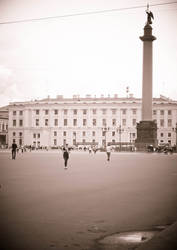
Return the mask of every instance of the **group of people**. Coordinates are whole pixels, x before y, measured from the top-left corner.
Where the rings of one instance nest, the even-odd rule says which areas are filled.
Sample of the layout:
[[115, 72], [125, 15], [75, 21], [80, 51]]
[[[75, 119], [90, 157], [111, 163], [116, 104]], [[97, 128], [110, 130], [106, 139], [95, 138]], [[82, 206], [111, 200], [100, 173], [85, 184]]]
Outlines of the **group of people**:
[[[63, 148], [63, 153], [64, 165], [64, 169], [67, 169], [68, 168], [67, 165], [69, 157], [69, 149], [66, 147]], [[111, 151], [112, 151], [112, 147], [108, 144], [107, 148], [106, 146], [107, 161], [110, 161]], [[92, 150], [89, 150], [89, 153], [92, 153], [90, 151]]]
[[[64, 147], [63, 150], [64, 167], [64, 169], [67, 169], [68, 168], [67, 164], [68, 164], [69, 155], [69, 151], [68, 147]], [[16, 160], [14, 159], [16, 159], [16, 154], [18, 147], [16, 143], [14, 142], [16, 141], [13, 141], [12, 146], [12, 159]], [[106, 146], [107, 161], [110, 161], [111, 151], [112, 149], [110, 145], [108, 144], [107, 148]], [[22, 148], [22, 152], [23, 154], [23, 150]], [[90, 151], [89, 152], [90, 154]]]

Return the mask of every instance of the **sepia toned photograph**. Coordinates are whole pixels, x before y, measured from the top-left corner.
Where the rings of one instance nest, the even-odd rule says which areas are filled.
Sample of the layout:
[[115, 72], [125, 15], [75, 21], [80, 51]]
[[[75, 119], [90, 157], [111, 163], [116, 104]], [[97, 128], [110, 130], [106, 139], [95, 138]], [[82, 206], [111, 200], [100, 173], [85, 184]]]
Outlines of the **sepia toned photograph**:
[[177, 31], [177, 1], [163, 0], [31, 0], [0, 0], [0, 153], [0, 249], [5, 250], [177, 250]]

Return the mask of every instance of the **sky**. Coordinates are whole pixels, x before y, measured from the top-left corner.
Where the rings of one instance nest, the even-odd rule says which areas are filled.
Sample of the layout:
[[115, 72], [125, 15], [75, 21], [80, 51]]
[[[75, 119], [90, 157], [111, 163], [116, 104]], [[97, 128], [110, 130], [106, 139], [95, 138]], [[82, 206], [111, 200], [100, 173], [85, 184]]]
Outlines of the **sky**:
[[[49, 96], [53, 98], [60, 94], [66, 97], [71, 97], [76, 94], [83, 97], [87, 94], [98, 97], [117, 94], [121, 97], [126, 97], [126, 86], [130, 87], [128, 91], [138, 98], [142, 96], [142, 78], [143, 44], [139, 37], [143, 35], [143, 29], [147, 19], [146, 10], [147, 1], [140, 0], [31, 0], [0, 0], [0, 102], [0, 106], [8, 105], [9, 102], [41, 99]], [[152, 26], [154, 35], [158, 39], [153, 42], [153, 96], [158, 98], [161, 94], [177, 101], [177, 1], [163, 0], [153, 0], [148, 2], [154, 17]], [[16, 22], [22, 20], [37, 19], [54, 16], [60, 16], [60, 18], [51, 18], [34, 21]], [[75, 15], [72, 14], [96, 12], [95, 14]], [[98, 12], [104, 10], [113, 10], [106, 12]]]

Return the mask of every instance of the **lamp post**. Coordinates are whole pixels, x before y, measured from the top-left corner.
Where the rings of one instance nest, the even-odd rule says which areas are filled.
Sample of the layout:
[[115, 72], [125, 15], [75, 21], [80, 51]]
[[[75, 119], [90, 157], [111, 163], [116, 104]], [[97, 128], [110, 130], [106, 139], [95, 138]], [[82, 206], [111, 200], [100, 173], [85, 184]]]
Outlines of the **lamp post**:
[[76, 132], [73, 133], [74, 137], [74, 143], [76, 147]]
[[120, 152], [121, 150], [121, 135], [124, 130], [124, 129], [121, 128], [121, 123], [117, 129], [118, 134], [119, 132], [119, 136], [120, 148]]
[[104, 145], [106, 149], [106, 134], [109, 130], [111, 128], [107, 127], [106, 128], [106, 124], [102, 129], [103, 133], [104, 131], [105, 139], [105, 145]]

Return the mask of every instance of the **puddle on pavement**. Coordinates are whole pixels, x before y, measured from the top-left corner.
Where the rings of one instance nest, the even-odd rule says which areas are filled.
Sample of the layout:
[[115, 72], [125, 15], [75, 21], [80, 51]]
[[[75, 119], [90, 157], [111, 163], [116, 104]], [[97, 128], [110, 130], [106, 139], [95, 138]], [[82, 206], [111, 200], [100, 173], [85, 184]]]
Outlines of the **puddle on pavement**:
[[158, 231], [156, 229], [155, 231], [151, 231], [131, 232], [119, 233], [109, 236], [108, 236], [103, 239], [99, 241], [102, 244], [117, 244], [115, 245], [119, 244], [123, 245], [132, 244], [130, 245], [134, 244], [141, 243], [151, 239]]
[[153, 230], [135, 231], [126, 232], [118, 233], [112, 235], [106, 236], [103, 238], [98, 240], [97, 242], [100, 250], [110, 250], [108, 249], [115, 250], [119, 249], [122, 250], [134, 249], [138, 246], [151, 239], [158, 233], [166, 228], [167, 228], [167, 226], [161, 225], [153, 227]]

